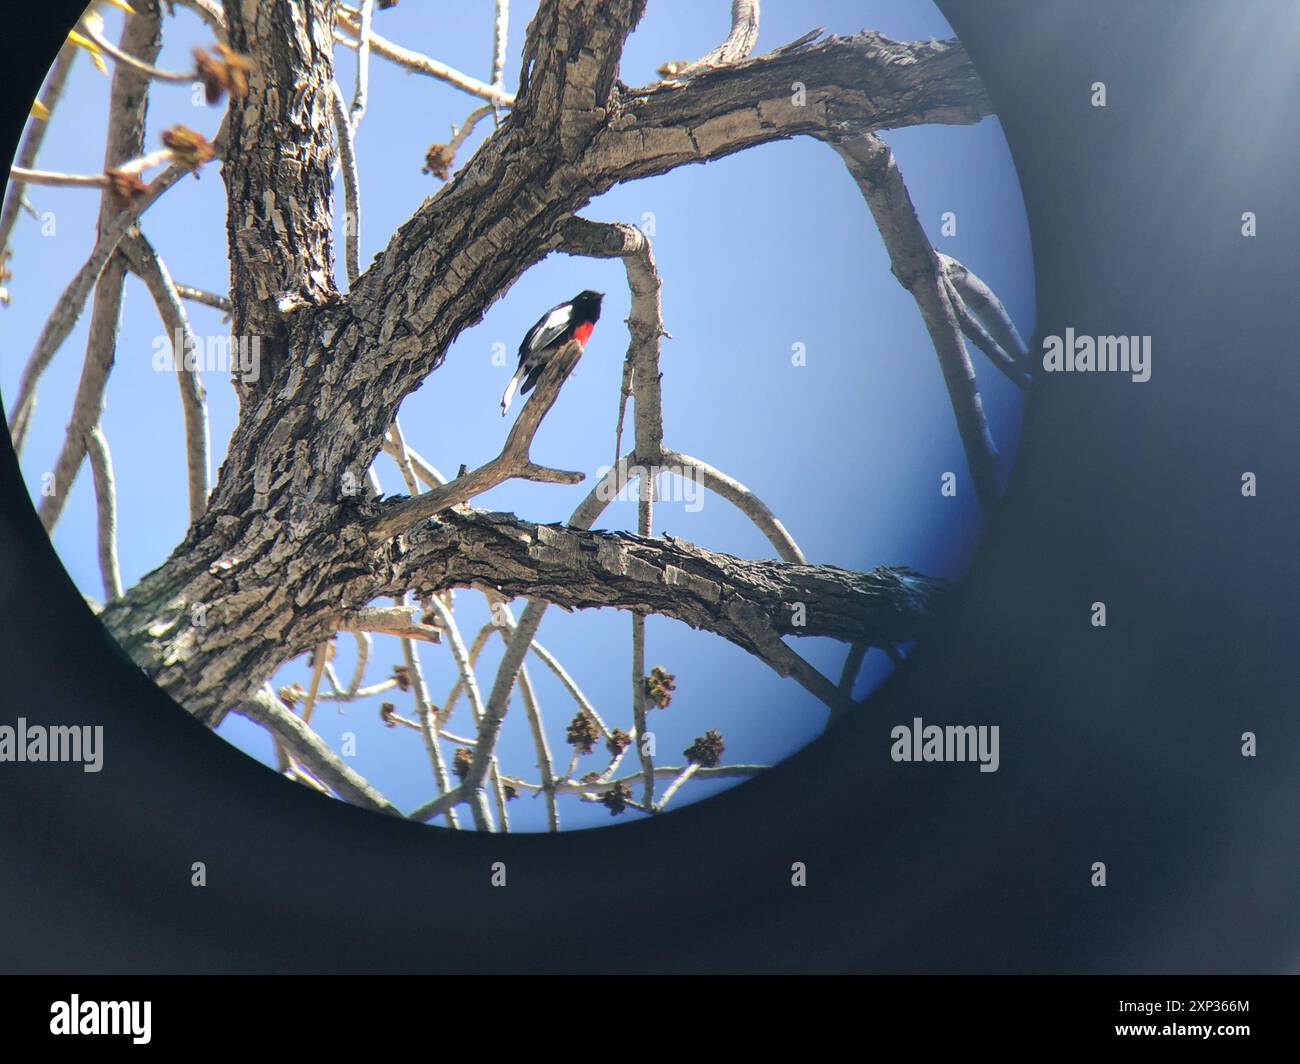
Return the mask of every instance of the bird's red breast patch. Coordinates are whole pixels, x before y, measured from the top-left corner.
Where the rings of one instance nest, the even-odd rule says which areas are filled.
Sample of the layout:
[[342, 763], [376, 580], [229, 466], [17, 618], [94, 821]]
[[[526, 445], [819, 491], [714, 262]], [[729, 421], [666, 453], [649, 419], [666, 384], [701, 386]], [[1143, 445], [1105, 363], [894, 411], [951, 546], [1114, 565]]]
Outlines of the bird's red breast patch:
[[582, 322], [574, 331], [574, 337], [580, 345], [584, 346], [592, 333], [594, 329], [594, 322]]

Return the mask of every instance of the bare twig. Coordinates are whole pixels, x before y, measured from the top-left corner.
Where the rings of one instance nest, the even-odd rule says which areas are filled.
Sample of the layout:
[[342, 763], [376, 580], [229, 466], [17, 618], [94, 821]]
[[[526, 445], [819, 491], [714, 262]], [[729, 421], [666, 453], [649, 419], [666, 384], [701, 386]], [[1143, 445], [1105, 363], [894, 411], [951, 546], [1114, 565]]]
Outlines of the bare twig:
[[444, 475], [404, 442], [401, 447], [393, 438], [391, 431], [386, 435], [383, 445], [384, 452], [401, 464], [403, 460], [408, 463], [418, 479], [428, 487], [440, 487], [449, 482]]
[[[461, 90], [500, 106], [508, 106], [514, 103], [514, 96], [461, 72], [435, 59], [400, 46], [372, 31], [370, 35], [370, 45], [374, 53], [412, 71], [444, 81]], [[358, 15], [346, 6], [340, 6], [337, 24], [348, 33], [336, 32], [336, 39], [348, 47], [358, 48], [357, 38], [360, 28]]]
[[312, 673], [304, 702], [304, 707], [302, 717], [304, 724], [309, 723], [316, 704], [323, 672], [330, 652], [330, 645], [328, 641], [322, 641], [315, 647], [312, 659]]
[[344, 694], [349, 698], [355, 698], [364, 680], [364, 675], [371, 651], [373, 642], [369, 634], [363, 631], [353, 632], [357, 647], [354, 671]]
[[[487, 716], [473, 666], [470, 661], [454, 615], [438, 597], [431, 598], [431, 606], [438, 615], [448, 635], [448, 642], [468, 696], [477, 728], [477, 744], [475, 761], [459, 787], [443, 793], [435, 802], [445, 801], [445, 808], [450, 808], [464, 798], [469, 798], [477, 830], [491, 832], [495, 830], [482, 782], [495, 759], [492, 747], [484, 743], [484, 727]], [[481, 768], [475, 773], [481, 752], [483, 756]]]
[[664, 450], [662, 458], [665, 470], [695, 477], [709, 490], [732, 503], [748, 517], [771, 543], [782, 560], [806, 565], [805, 557], [782, 523], [763, 502], [742, 484], [699, 459], [679, 452]]
[[[539, 702], [526, 666], [521, 663], [519, 673], [519, 688], [533, 736], [544, 794], [546, 798], [549, 830], [560, 831], [559, 811], [556, 799], [553, 760], [546, 735]], [[489, 595], [488, 599], [495, 615], [499, 615], [506, 623], [500, 630], [503, 638], [508, 641], [508, 633], [512, 631], [515, 623], [512, 612], [499, 595]]]
[[1028, 350], [1011, 317], [998, 297], [986, 283], [963, 264], [950, 256], [940, 253], [939, 258], [963, 302], [988, 331], [995, 343], [1004, 351], [1008, 353], [1028, 372], [1029, 368]]
[[152, 80], [174, 83], [191, 83], [197, 79], [194, 71], [186, 71], [180, 72], [164, 70], [138, 58], [119, 48], [97, 31], [88, 18], [83, 18], [78, 24], [77, 30], [117, 62]]
[[105, 591], [105, 602], [121, 597], [122, 587], [116, 547], [116, 532], [117, 522], [115, 485], [111, 457], [107, 441], [99, 426], [95, 424], [87, 433], [87, 452], [92, 473], [97, 503], [98, 545], [99, 563]]
[[[446, 793], [450, 788], [450, 782], [439, 741], [436, 710], [429, 698], [417, 649], [411, 639], [404, 637], [401, 641], [404, 656], [419, 717], [419, 725], [430, 760], [435, 782], [440, 793]], [[449, 826], [459, 829], [459, 820], [455, 808], [449, 808], [445, 814]]]
[[371, 40], [371, 27], [375, 0], [361, 0], [356, 34], [357, 40], [356, 50], [357, 54], [356, 78], [349, 119], [350, 130], [355, 133], [364, 114], [367, 102]]
[[206, 290], [178, 283], [174, 285], [177, 293], [184, 300], [200, 303], [229, 315], [232, 309], [229, 298]]
[[508, 0], [495, 0], [495, 17], [493, 27], [492, 84], [491, 86], [499, 92], [504, 91], [504, 72], [506, 60], [509, 16], [509, 7]]
[[191, 9], [204, 21], [217, 39], [225, 42], [227, 37], [225, 19], [220, 0], [169, 0], [170, 4], [175, 4]]
[[1000, 371], [1022, 390], [1026, 390], [1031, 380], [1014, 358], [1003, 349], [991, 335], [982, 323], [968, 308], [950, 278], [945, 274], [943, 281], [951, 304], [958, 318], [963, 334], [977, 346]]
[[[17, 397], [8, 419], [15, 449], [20, 452], [25, 441], [34, 409], [37, 384], [55, 354], [74, 327], [84, 308], [86, 300], [108, 261], [139, 217], [159, 196], [192, 170], [189, 166], [177, 163], [164, 170], [132, 204], [118, 213], [109, 224], [101, 228], [100, 236], [89, 257], [58, 299], [39, 337], [20, 378]], [[224, 146], [224, 124], [215, 144]]]
[[[47, 76], [45, 87], [40, 98], [45, 118], [33, 117], [26, 130], [14, 161], [14, 170], [32, 167], [36, 161], [53, 113], [61, 97], [77, 51], [75, 45], [65, 44], [61, 49]], [[11, 170], [10, 181], [0, 213], [0, 263], [9, 245], [11, 233], [24, 198], [24, 184], [14, 177]]]
[[285, 708], [269, 688], [263, 688], [253, 696], [234, 706], [234, 712], [267, 728], [297, 762], [303, 765], [341, 797], [355, 805], [397, 816], [403, 815], [380, 792], [348, 765], [300, 718]]
[[841, 674], [839, 689], [844, 696], [851, 698], [854, 686], [869, 647], [866, 642], [855, 642], [849, 648]]
[[357, 633], [375, 632], [416, 639], [432, 643], [441, 643], [441, 628], [421, 623], [414, 615], [419, 607], [405, 605], [386, 607], [370, 607], [342, 616], [339, 622], [339, 630]]
[[442, 511], [459, 504], [509, 479], [518, 478], [549, 483], [574, 484], [586, 479], [583, 474], [542, 467], [532, 462], [529, 453], [533, 439], [543, 419], [554, 403], [562, 385], [581, 355], [581, 346], [571, 342], [557, 352], [547, 365], [536, 387], [510, 431], [500, 454], [484, 465], [462, 475], [442, 486], [391, 504], [367, 530], [373, 539], [387, 539]]
[[693, 776], [704, 767], [697, 762], [691, 762], [679, 774], [665, 791], [658, 804], [654, 807], [657, 812], [663, 811], [677, 791]]
[[964, 344], [959, 317], [949, 293], [944, 268], [923, 229], [890, 149], [878, 135], [868, 133], [832, 143], [856, 180], [870, 208], [890, 256], [893, 274], [915, 299], [938, 356], [976, 492], [986, 513], [992, 509], [997, 499], [996, 451], [983, 409], [971, 360]]
[[16, 165], [11, 168], [10, 179], [24, 185], [40, 185], [50, 187], [85, 187], [103, 190], [110, 187], [110, 180], [106, 174], [79, 174], [29, 169]]
[[360, 273], [359, 256], [359, 242], [360, 210], [358, 177], [353, 140], [354, 127], [350, 124], [342, 89], [335, 81], [332, 86], [332, 109], [339, 148], [339, 162], [342, 170], [344, 187], [345, 265], [349, 286], [354, 285]]
[[727, 38], [716, 48], [699, 59], [674, 73], [674, 78], [687, 78], [703, 71], [737, 62], [746, 58], [752, 53], [759, 34], [760, 6], [759, 0], [731, 0], [731, 27]]
[[210, 444], [206, 397], [199, 370], [188, 356], [198, 348], [178, 291], [163, 260], [143, 234], [133, 234], [124, 242], [123, 249], [132, 266], [148, 288], [169, 335], [185, 424], [189, 509], [191, 524], [205, 512], [208, 493], [208, 472], [210, 464]]
[[587, 697], [560, 662], [542, 645], [534, 639], [531, 647], [532, 651], [556, 676], [574, 699], [580, 710], [594, 721], [607, 739], [611, 735], [611, 731]]
[[[647, 810], [654, 809], [654, 763], [649, 744], [645, 741], [648, 729], [647, 723], [646, 660], [645, 612], [635, 610], [632, 615], [632, 702], [635, 740], [642, 771], [643, 793], [642, 802]], [[653, 506], [656, 480], [653, 470], [643, 470], [639, 480], [638, 521], [638, 533], [646, 538], [651, 535]], [[641, 441], [638, 434], [638, 448]]]
[[[127, 263], [109, 250], [90, 273], [85, 267], [77, 280], [81, 284], [73, 307], [61, 301], [46, 326], [21, 381], [15, 425], [15, 447], [20, 447], [28, 427], [36, 377], [71, 328], [92, 285], [95, 290], [85, 356], [68, 427], [53, 470], [54, 492], [43, 499], [39, 515], [47, 533], [53, 529], [67, 502], [86, 453], [88, 430], [100, 421], [108, 378], [114, 359]], [[118, 65], [113, 73], [104, 159], [105, 171], [139, 155], [143, 148], [145, 115], [149, 82], [128, 66]], [[123, 21], [122, 49], [148, 62], [155, 58], [161, 45], [157, 8]], [[122, 217], [132, 210], [119, 212], [115, 196], [106, 190], [99, 199], [98, 232], [115, 232]], [[52, 343], [42, 363], [41, 347], [53, 330], [61, 331], [57, 342]]]

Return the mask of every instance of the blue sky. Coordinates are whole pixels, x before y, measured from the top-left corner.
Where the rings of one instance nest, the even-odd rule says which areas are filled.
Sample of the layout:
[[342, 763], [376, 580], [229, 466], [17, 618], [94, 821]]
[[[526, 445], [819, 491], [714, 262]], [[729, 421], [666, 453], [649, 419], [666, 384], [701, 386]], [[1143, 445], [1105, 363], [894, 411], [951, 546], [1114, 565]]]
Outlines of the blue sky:
[[[902, 563], [936, 575], [960, 576], [979, 538], [979, 515], [938, 364], [914, 304], [895, 280], [866, 205], [838, 156], [823, 144], [801, 138], [617, 187], [588, 206], [585, 217], [652, 225], [668, 331], [661, 356], [667, 445], [699, 456], [749, 486], [780, 516], [811, 562], [856, 568]], [[512, 351], [540, 312], [586, 287], [608, 292], [601, 323], [533, 448], [537, 462], [588, 472], [588, 484], [571, 487], [508, 482], [474, 503], [542, 521], [564, 521], [611, 456], [629, 301], [622, 264], [555, 255], [530, 270], [451, 349], [445, 363], [401, 408], [407, 442], [449, 475], [496, 455], [507, 429], [496, 404], [513, 367], [492, 365], [494, 344]], [[996, 290], [1027, 338], [1033, 330], [1033, 276], [1029, 237], [1016, 173], [996, 118], [974, 126], [917, 128], [886, 134], [927, 231], [939, 249], [962, 260]], [[150, 367], [155, 338], [163, 332], [144, 287], [130, 278], [104, 422], [118, 477], [120, 567], [127, 586], [161, 563], [183, 535], [187, 520], [182, 422], [175, 381]], [[663, 763], [681, 764], [680, 750], [710, 727], [724, 733], [727, 762], [777, 762], [821, 733], [826, 710], [802, 689], [720, 639], [653, 616], [648, 623], [648, 662], [677, 674], [678, 691], [670, 709], [650, 714]], [[367, 112], [358, 137], [362, 268], [440, 182], [421, 171], [425, 151], [480, 102], [433, 79], [412, 75], [375, 56]], [[20, 217], [13, 240], [11, 306], [0, 311], [0, 384], [7, 408], [48, 309], [91, 248], [98, 197], [83, 189], [30, 188], [29, 199], [54, 219], [53, 236], [31, 217]], [[142, 222], [178, 282], [226, 292], [224, 188], [213, 166], [169, 191]], [[611, 724], [629, 727], [630, 617], [610, 610], [570, 614], [551, 609], [539, 633]], [[353, 765], [403, 809], [432, 797], [427, 759], [418, 734], [378, 723], [378, 702], [387, 698], [409, 717], [411, 697], [393, 692], [339, 713], [323, 704], [312, 722], [332, 745], [348, 730], [358, 737]], [[428, 4], [411, 1], [375, 15], [376, 32], [487, 80], [491, 50], [492, 3]], [[917, 0], [854, 2], [765, 3], [759, 52], [820, 26], [843, 34], [869, 27], [905, 39], [952, 36], [938, 9]], [[703, 55], [726, 34], [728, 4], [652, 0], [623, 57], [622, 78], [631, 85], [653, 81], [662, 62]], [[101, 168], [108, 81], [81, 56], [37, 166], [82, 173]], [[22, 465], [35, 496], [58, 451], [80, 371], [88, 322], [84, 315], [45, 376]], [[657, 505], [654, 529], [745, 557], [770, 557], [768, 542], [728, 503], [709, 496], [698, 513], [674, 501]], [[100, 598], [92, 485], [84, 466], [53, 540], [81, 590]], [[1005, 475], [1014, 459], [1021, 397], [977, 351], [972, 354]], [[157, 85], [151, 99], [147, 144], [176, 121], [214, 135], [221, 111], [196, 104], [186, 86]], [[540, 662], [529, 660], [556, 761], [568, 763], [564, 732], [574, 704]], [[191, 47], [211, 41], [197, 18], [181, 8], [165, 21], [161, 67], [186, 69]], [[215, 473], [238, 412], [232, 387], [214, 375], [206, 378]], [[537, 779], [531, 736], [516, 700], [498, 750], [505, 770]], [[425, 647], [420, 652], [434, 702], [441, 703], [455, 676], [446, 647]], [[271, 758], [270, 740], [255, 725], [231, 716], [219, 733], [263, 761]], [[506, 87], [515, 89], [529, 4], [513, 5]], [[565, 798], [560, 811], [566, 829], [611, 823], [606, 810]], [[480, 595], [459, 591], [456, 614], [468, 642], [488, 616]], [[796, 648], [836, 678], [845, 648], [804, 638]], [[543, 803], [526, 797], [509, 805], [515, 831], [544, 828]], [[200, 337], [224, 335], [220, 313], [190, 303], [191, 325]], [[379, 639], [369, 678], [381, 679], [402, 656], [396, 640]], [[635, 529], [635, 502], [614, 502], [599, 526]], [[889, 673], [882, 654], [871, 652], [857, 690], [859, 697]], [[494, 639], [480, 660], [479, 683], [489, 689], [501, 651]], [[354, 53], [340, 46], [335, 63], [350, 98]], [[383, 458], [377, 467], [387, 493], [404, 491], [395, 466]], [[702, 798], [725, 784], [687, 784], [673, 806]], [[279, 671], [274, 684], [308, 681], [301, 658]], [[336, 665], [346, 680], [352, 660], [352, 640], [341, 637]], [[457, 159], [462, 165], [491, 130], [482, 122]], [[940, 474], [959, 472], [957, 498], [940, 497]], [[956, 213], [957, 235], [940, 235], [940, 216]], [[470, 732], [463, 700], [450, 729]], [[792, 345], [804, 344], [806, 366], [791, 365]], [[579, 774], [604, 766], [600, 754], [583, 759]], [[338, 286], [346, 291], [339, 221]], [[108, 34], [116, 40], [120, 16], [108, 14]]]

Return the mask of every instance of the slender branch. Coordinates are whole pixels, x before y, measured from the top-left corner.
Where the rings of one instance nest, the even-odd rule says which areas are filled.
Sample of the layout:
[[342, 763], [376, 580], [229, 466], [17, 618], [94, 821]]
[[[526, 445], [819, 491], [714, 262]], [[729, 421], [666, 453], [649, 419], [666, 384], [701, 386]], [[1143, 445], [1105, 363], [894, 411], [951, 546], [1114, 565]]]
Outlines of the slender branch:
[[194, 71], [177, 72], [161, 69], [146, 61], [140, 59], [115, 45], [96, 30], [84, 17], [78, 24], [78, 31], [118, 63], [129, 67], [134, 71], [152, 80], [174, 83], [191, 83], [197, 78]]
[[504, 92], [504, 70], [506, 61], [509, 15], [509, 7], [508, 0], [496, 0], [493, 30], [492, 77], [492, 87], [499, 92]]
[[13, 176], [15, 170], [32, 167], [35, 163], [55, 109], [62, 96], [77, 50], [74, 45], [65, 44], [60, 50], [47, 76], [45, 87], [40, 97], [44, 118], [33, 117], [29, 122], [15, 159], [0, 215], [0, 263], [4, 262], [4, 253], [8, 250], [11, 234], [24, 198], [24, 184]]
[[[513, 95], [461, 72], [433, 58], [400, 46], [377, 33], [372, 32], [369, 39], [371, 48], [375, 54], [400, 65], [413, 72], [423, 74], [443, 81], [461, 90], [500, 106], [511, 106], [514, 101]], [[347, 47], [358, 48], [357, 37], [360, 29], [358, 16], [344, 6], [339, 6], [338, 25], [353, 36], [336, 31], [336, 39]]]
[[11, 168], [10, 175], [11, 180], [27, 185], [38, 185], [50, 187], [85, 187], [103, 190], [110, 187], [110, 178], [105, 174], [78, 174], [28, 169], [16, 165]]
[[353, 632], [357, 648], [354, 670], [344, 694], [348, 698], [356, 698], [363, 681], [366, 668], [372, 648], [373, 642], [369, 634], [363, 631]]
[[991, 335], [980, 320], [968, 308], [950, 277], [945, 273], [943, 280], [949, 300], [957, 316], [963, 334], [982, 350], [992, 363], [1018, 387], [1023, 391], [1029, 386], [1030, 378], [1012, 356], [1006, 352]]
[[[698, 780], [748, 779], [770, 770], [770, 766], [758, 764], [734, 764], [709, 767], [697, 766], [697, 771], [690, 776]], [[562, 793], [577, 793], [598, 796], [623, 785], [628, 785], [640, 781], [640, 771], [617, 779], [611, 778], [592, 783], [569, 780], [557, 781], [557, 792]], [[675, 780], [681, 777], [690, 766], [660, 766], [655, 767], [655, 777], [659, 780]], [[524, 783], [531, 789], [541, 789], [534, 785]]]
[[[549, 831], [560, 831], [559, 811], [556, 799], [553, 760], [545, 732], [540, 706], [526, 665], [521, 663], [519, 671], [519, 688], [533, 736], [543, 788], [547, 804]], [[506, 626], [500, 629], [503, 638], [508, 642], [508, 632], [512, 631], [515, 621], [510, 609], [499, 596], [489, 595], [490, 606], [506, 620]]]
[[195, 12], [207, 25], [217, 39], [224, 42], [227, 38], [224, 14], [220, 0], [169, 0], [170, 4], [186, 7]]
[[[17, 396], [9, 417], [10, 430], [16, 451], [21, 452], [34, 410], [37, 384], [52, 359], [79, 319], [89, 295], [106, 264], [140, 216], [167, 190], [193, 170], [188, 164], [176, 163], [161, 173], [132, 204], [118, 212], [107, 226], [102, 227], [99, 238], [89, 257], [59, 297], [25, 366], [19, 382]], [[225, 142], [220, 133], [214, 147]]]
[[599, 223], [575, 217], [567, 220], [563, 228], [560, 249], [569, 254], [606, 258], [619, 257], [623, 259], [631, 298], [631, 308], [628, 320], [629, 344], [626, 359], [633, 363], [633, 390], [636, 397], [635, 413], [636, 453], [640, 461], [657, 465], [663, 440], [662, 398], [660, 384], [659, 358], [661, 338], [667, 335], [662, 319], [661, 284], [649, 240], [639, 228], [623, 223]]
[[696, 775], [703, 766], [696, 762], [691, 762], [673, 781], [665, 791], [659, 803], [654, 807], [656, 812], [662, 812], [675, 794], [692, 776]]
[[534, 620], [526, 611], [514, 629], [508, 642], [483, 714], [479, 722], [473, 760], [461, 783], [461, 794], [475, 806], [482, 801], [484, 776], [495, 763], [495, 751], [508, 705], [510, 696], [529, 646], [535, 636], [540, 615]]
[[866, 642], [855, 642], [849, 648], [841, 674], [839, 689], [844, 696], [851, 698], [854, 686], [869, 647]]
[[229, 298], [206, 290], [178, 283], [174, 285], [177, 293], [184, 300], [200, 303], [229, 315], [232, 309]]
[[387, 607], [370, 607], [344, 615], [339, 621], [339, 630], [357, 633], [376, 632], [421, 640], [432, 643], [441, 643], [441, 629], [418, 621], [414, 615], [418, 607], [407, 605]]
[[[95, 290], [84, 359], [67, 431], [53, 469], [54, 492], [41, 500], [40, 517], [47, 534], [53, 529], [67, 502], [86, 453], [88, 429], [100, 422], [107, 382], [115, 354], [126, 268], [125, 260], [108, 253], [98, 264], [93, 275], [86, 276], [75, 314], [55, 326], [65, 328], [59, 341], [68, 333], [92, 284]], [[127, 66], [115, 67], [110, 93], [108, 127], [104, 152], [104, 167], [107, 171], [140, 154], [143, 149], [145, 114], [150, 83]], [[123, 21], [122, 49], [147, 61], [156, 57], [161, 46], [161, 32], [157, 7]], [[26, 435], [35, 377], [27, 375], [37, 357], [34, 353], [20, 385], [19, 402], [20, 424], [15, 425], [16, 450]], [[98, 232], [116, 229], [117, 197], [106, 190], [99, 199]], [[47, 323], [37, 350], [60, 315], [61, 306]], [[57, 343], [48, 350], [50, 358]]]
[[342, 798], [361, 807], [398, 816], [403, 815], [379, 791], [348, 765], [300, 718], [286, 709], [269, 689], [264, 688], [251, 697], [235, 705], [234, 712], [267, 728], [297, 762], [301, 763]]
[[890, 149], [879, 136], [869, 133], [832, 143], [845, 162], [868, 203], [889, 254], [893, 274], [913, 296], [935, 347], [976, 491], [986, 514], [995, 505], [998, 493], [996, 470], [997, 453], [987, 424], [971, 360], [965, 346], [958, 316], [948, 292], [944, 268], [924, 231]]
[[552, 469], [535, 465], [530, 458], [531, 445], [543, 419], [557, 399], [561, 387], [582, 354], [580, 345], [571, 342], [555, 354], [547, 365], [535, 388], [510, 431], [500, 454], [484, 465], [426, 493], [406, 498], [387, 507], [368, 529], [369, 535], [376, 540], [388, 539], [405, 531], [424, 520], [472, 498], [509, 479], [519, 478], [550, 483], [574, 484], [586, 479], [583, 474]]
[[[652, 811], [654, 807], [654, 761], [645, 739], [648, 731], [647, 719], [646, 668], [646, 614], [636, 609], [632, 615], [632, 703], [635, 740], [642, 771], [643, 791], [643, 803], [646, 809]], [[643, 471], [639, 479], [638, 531], [641, 536], [647, 538], [651, 537], [653, 507], [656, 479], [652, 469]], [[638, 448], [641, 441], [638, 433]]]
[[312, 658], [312, 673], [304, 702], [304, 707], [302, 717], [304, 724], [308, 724], [314, 711], [318, 696], [322, 677], [330, 650], [330, 645], [328, 641], [322, 641], [315, 646]]
[[361, 0], [356, 36], [357, 66], [354, 93], [350, 110], [349, 127], [353, 133], [357, 129], [365, 111], [367, 100], [371, 43], [371, 28], [374, 4], [374, 0]]
[[444, 181], [451, 179], [451, 168], [460, 149], [479, 122], [488, 115], [494, 113], [493, 104], [485, 104], [471, 111], [460, 125], [451, 127], [452, 137], [446, 144], [436, 144], [431, 145], [426, 156], [426, 162], [422, 172], [432, 173]]
[[[457, 678], [447, 696], [439, 713], [440, 730], [450, 718], [461, 693], [465, 690], [465, 673], [458, 671]], [[467, 655], [467, 661], [471, 674], [476, 665], [479, 655], [496, 626], [494, 622], [490, 621], [482, 627], [469, 647]], [[476, 722], [481, 714], [474, 713]]]
[[[436, 786], [441, 794], [450, 790], [450, 780], [438, 738], [436, 708], [430, 700], [417, 649], [410, 638], [402, 638], [401, 644], [419, 717], [419, 726], [431, 764]], [[445, 812], [449, 827], [459, 829], [459, 820], [455, 809], [449, 809]]]
[[748, 57], [752, 52], [759, 34], [760, 5], [758, 0], [731, 0], [731, 27], [727, 38], [715, 49], [675, 73], [674, 77], [678, 79], [686, 78], [702, 71], [735, 63]]
[[189, 510], [191, 523], [198, 520], [206, 509], [209, 488], [210, 442], [206, 396], [199, 369], [188, 355], [199, 348], [178, 291], [163, 260], [143, 234], [133, 234], [124, 242], [123, 249], [132, 266], [148, 288], [169, 335], [185, 424]]
[[530, 649], [554, 674], [574, 699], [580, 710], [595, 722], [605, 738], [611, 736], [611, 730], [598, 713], [588, 698], [559, 661], [543, 646], [534, 639]]
[[435, 467], [430, 464], [417, 452], [403, 442], [401, 447], [392, 439], [391, 432], [384, 438], [383, 451], [402, 464], [403, 459], [409, 463], [417, 478], [428, 487], [441, 487], [448, 482], [447, 478]]
[[115, 482], [108, 443], [100, 427], [96, 424], [87, 431], [87, 451], [94, 484], [97, 506], [98, 545], [99, 563], [107, 602], [122, 597], [122, 587], [116, 547], [117, 520]]
[[682, 476], [690, 475], [696, 478], [709, 490], [732, 503], [748, 517], [771, 543], [782, 560], [793, 563], [806, 564], [805, 556], [782, 523], [765, 504], [742, 484], [699, 459], [676, 451], [663, 451], [664, 469]]
[[484, 731], [488, 713], [484, 706], [474, 669], [470, 661], [458, 626], [452, 613], [438, 597], [434, 596], [430, 601], [448, 634], [448, 642], [468, 696], [477, 729], [478, 742], [474, 764], [479, 765], [479, 753], [483, 753], [482, 764], [476, 775], [473, 765], [457, 788], [443, 793], [435, 802], [446, 800], [446, 809], [463, 800], [469, 799], [477, 830], [488, 832], [495, 831], [482, 782], [494, 758], [492, 749], [484, 744]]
[[997, 344], [1028, 370], [1028, 350], [1006, 308], [988, 285], [962, 263], [950, 256], [940, 253], [939, 258], [964, 303], [989, 332]]
[[360, 201], [358, 173], [355, 156], [354, 135], [355, 126], [350, 123], [341, 87], [335, 81], [332, 85], [332, 110], [339, 147], [339, 161], [343, 175], [345, 208], [344, 216], [345, 234], [345, 265], [349, 286], [354, 285], [360, 273], [359, 256]]

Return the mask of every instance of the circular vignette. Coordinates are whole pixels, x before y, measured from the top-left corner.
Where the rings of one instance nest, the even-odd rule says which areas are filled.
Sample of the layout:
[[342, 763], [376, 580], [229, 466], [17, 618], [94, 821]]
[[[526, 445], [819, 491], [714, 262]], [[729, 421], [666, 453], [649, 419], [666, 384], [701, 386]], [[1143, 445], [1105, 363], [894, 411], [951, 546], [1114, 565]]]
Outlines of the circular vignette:
[[[615, 824], [700, 800], [779, 763], [845, 713], [871, 711], [866, 698], [908, 654], [969, 559], [1016, 452], [1034, 284], [1023, 204], [1005, 141], [964, 52], [935, 8], [910, 2], [865, 4], [849, 23], [835, 4], [772, 12], [738, 5], [731, 30], [670, 4], [607, 4], [581, 32], [605, 44], [570, 58], [551, 45], [572, 32], [513, 4], [504, 34], [483, 13], [340, 9], [332, 48], [323, 24], [265, 7], [249, 25], [225, 27], [217, 5], [194, 1], [130, 16], [110, 3], [92, 5], [52, 68], [18, 153], [1, 220], [7, 336], [21, 356], [0, 367], [9, 425], [32, 497], [67, 569], [117, 641], [178, 703], [253, 756], [308, 786], [363, 806], [461, 829], [539, 831]], [[503, 420], [499, 401], [523, 354], [523, 374]], [[598, 318], [574, 296], [604, 292]]]

